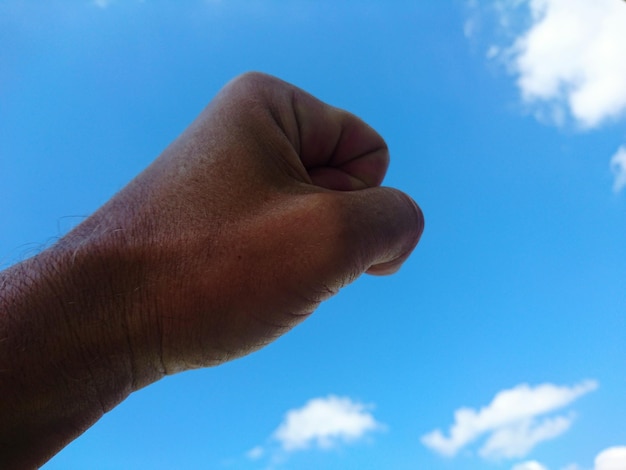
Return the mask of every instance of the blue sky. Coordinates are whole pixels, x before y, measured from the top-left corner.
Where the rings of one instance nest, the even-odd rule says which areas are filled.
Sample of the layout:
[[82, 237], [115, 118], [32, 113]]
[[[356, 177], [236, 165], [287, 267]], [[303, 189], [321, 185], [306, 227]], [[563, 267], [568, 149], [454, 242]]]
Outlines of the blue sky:
[[618, 46], [625, 43], [626, 4], [618, 0], [378, 1], [297, 1], [191, 0], [187, 2], [122, 0], [29, 2], [6, 0], [0, 4], [0, 182], [2, 186], [0, 260], [3, 267], [40, 251], [88, 215], [144, 168], [175, 138], [228, 80], [250, 69], [274, 74], [360, 116], [380, 132], [390, 145], [392, 162], [385, 184], [403, 189], [417, 200], [426, 215], [426, 229], [416, 252], [397, 275], [387, 278], [363, 277], [320, 308], [307, 322], [260, 352], [220, 367], [174, 375], [131, 396], [43, 467], [48, 470], [88, 468], [337, 469], [623, 470], [626, 466], [626, 180], [626, 69]]

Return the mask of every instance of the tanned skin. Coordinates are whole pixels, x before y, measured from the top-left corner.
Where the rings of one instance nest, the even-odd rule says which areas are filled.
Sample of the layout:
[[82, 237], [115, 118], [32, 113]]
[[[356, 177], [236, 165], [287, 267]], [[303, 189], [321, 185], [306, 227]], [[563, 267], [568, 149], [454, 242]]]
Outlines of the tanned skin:
[[382, 275], [396, 272], [417, 244], [424, 225], [421, 211], [411, 198], [397, 190], [380, 187], [389, 162], [386, 144], [374, 130], [351, 114], [325, 104], [292, 85], [263, 74], [248, 73], [230, 82], [179, 138], [125, 188], [51, 248], [0, 273], [0, 469], [37, 468], [133, 392], [168, 375], [190, 369], [217, 365], [260, 349], [308, 317], [320, 303], [365, 272]]

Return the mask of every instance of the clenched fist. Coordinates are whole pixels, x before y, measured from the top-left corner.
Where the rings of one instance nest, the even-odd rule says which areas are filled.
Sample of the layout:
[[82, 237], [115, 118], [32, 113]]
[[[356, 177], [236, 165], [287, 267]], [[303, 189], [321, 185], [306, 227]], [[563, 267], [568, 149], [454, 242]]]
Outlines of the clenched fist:
[[417, 205], [404, 193], [380, 186], [389, 162], [386, 144], [375, 131], [353, 115], [323, 103], [298, 88], [270, 76], [250, 72], [234, 80], [224, 88], [194, 122], [164, 153], [117, 195], [52, 248], [0, 274], [0, 332], [0, 369], [9, 369], [8, 380], [0, 383], [0, 456], [0, 465], [39, 465], [133, 391], [177, 371], [219, 364], [264, 346], [306, 318], [322, 302], [363, 273], [388, 274], [395, 272], [416, 246], [423, 228], [423, 217]]

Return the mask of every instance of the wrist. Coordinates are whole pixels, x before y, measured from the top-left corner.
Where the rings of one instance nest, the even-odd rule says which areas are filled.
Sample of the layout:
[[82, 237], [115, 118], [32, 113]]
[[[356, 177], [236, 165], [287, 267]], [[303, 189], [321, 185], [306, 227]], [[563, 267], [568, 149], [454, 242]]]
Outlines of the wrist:
[[47, 253], [53, 260], [44, 260], [44, 264], [55, 266], [62, 271], [54, 273], [52, 282], [58, 282], [58, 303], [63, 305], [63, 319], [76, 345], [75, 357], [78, 362], [69, 366], [87, 369], [94, 382], [94, 388], [100, 389], [105, 412], [132, 392], [162, 378], [164, 371], [160, 357], [160, 335], [158, 322], [154, 321], [155, 316], [146, 300], [150, 295], [152, 281], [147, 273], [154, 272], [152, 265], [156, 256], [151, 250], [147, 237], [136, 236], [112, 222], [100, 220], [97, 213], [63, 239]]
[[0, 366], [3, 376], [0, 386], [0, 421], [4, 422], [0, 435], [0, 467], [38, 467], [134, 391], [162, 377], [163, 371], [158, 362], [158, 336], [143, 335], [153, 343], [140, 341], [141, 317], [131, 316], [141, 294], [141, 263], [137, 261], [138, 253], [124, 246], [115, 233], [95, 235], [87, 226], [90, 237], [80, 227], [53, 247], [0, 273]]

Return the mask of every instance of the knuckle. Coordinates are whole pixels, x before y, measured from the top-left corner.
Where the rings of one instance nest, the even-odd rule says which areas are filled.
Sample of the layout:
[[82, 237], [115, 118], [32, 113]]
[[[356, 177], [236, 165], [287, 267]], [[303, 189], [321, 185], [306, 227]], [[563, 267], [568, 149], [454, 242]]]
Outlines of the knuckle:
[[230, 87], [244, 94], [257, 95], [260, 93], [265, 93], [270, 87], [275, 86], [279, 79], [264, 73], [255, 71], [248, 71], [234, 78], [230, 83]]

